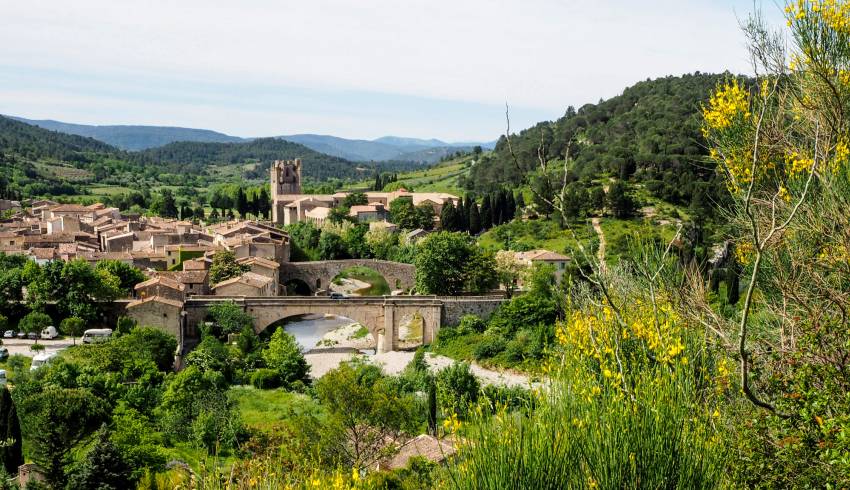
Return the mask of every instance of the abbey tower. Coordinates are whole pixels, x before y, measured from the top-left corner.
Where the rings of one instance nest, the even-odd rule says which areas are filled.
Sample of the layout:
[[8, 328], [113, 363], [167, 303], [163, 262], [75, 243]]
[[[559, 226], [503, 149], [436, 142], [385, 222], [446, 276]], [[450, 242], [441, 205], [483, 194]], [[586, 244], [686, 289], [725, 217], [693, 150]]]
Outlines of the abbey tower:
[[276, 223], [283, 223], [283, 208], [286, 203], [293, 201], [291, 196], [301, 194], [301, 171], [302, 163], [300, 159], [293, 160], [278, 160], [273, 162], [270, 172], [271, 182], [271, 196], [272, 220]]

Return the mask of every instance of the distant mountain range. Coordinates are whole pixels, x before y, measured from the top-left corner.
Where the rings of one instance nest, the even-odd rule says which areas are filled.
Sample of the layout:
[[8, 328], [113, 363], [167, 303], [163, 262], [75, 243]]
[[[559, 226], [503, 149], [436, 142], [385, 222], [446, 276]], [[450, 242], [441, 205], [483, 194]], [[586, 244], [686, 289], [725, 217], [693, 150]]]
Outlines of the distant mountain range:
[[[478, 144], [487, 150], [495, 147], [495, 141], [483, 143], [470, 142], [462, 143], [449, 143], [434, 139], [422, 139], [387, 136], [372, 140], [359, 140], [342, 138], [328, 135], [306, 134], [279, 136], [277, 138], [303, 145], [315, 151], [353, 161], [409, 161], [421, 163], [433, 163], [445, 156], [458, 151], [468, 151]], [[49, 130], [93, 138], [124, 150], [137, 151], [159, 147], [176, 142], [231, 143], [251, 141], [256, 138], [242, 138], [204, 129], [157, 126], [119, 125], [107, 125], [103, 126], [75, 124], [51, 120], [34, 120], [11, 116], [14, 119]]]

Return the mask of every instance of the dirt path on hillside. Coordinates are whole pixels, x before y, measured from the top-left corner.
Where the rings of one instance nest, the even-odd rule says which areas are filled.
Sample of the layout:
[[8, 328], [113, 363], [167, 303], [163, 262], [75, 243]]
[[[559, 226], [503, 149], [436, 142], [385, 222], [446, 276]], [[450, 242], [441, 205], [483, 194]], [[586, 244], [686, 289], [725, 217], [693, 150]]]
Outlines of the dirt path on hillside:
[[592, 218], [592, 227], [597, 234], [599, 239], [599, 246], [597, 256], [599, 263], [600, 268], [606, 268], [605, 258], [606, 244], [604, 233], [601, 227], [600, 218], [596, 217]]

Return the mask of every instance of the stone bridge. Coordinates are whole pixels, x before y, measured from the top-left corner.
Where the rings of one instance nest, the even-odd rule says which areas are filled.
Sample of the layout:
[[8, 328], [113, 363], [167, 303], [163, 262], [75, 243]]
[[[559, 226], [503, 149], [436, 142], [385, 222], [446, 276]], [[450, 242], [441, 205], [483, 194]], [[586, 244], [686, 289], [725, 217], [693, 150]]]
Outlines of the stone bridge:
[[456, 325], [464, 314], [473, 314], [487, 319], [505, 299], [500, 296], [443, 297], [431, 296], [407, 296], [353, 297], [342, 299], [332, 299], [325, 297], [245, 297], [193, 296], [184, 303], [186, 338], [192, 337], [198, 325], [206, 319], [208, 306], [225, 301], [232, 301], [243, 308], [253, 318], [255, 330], [258, 334], [271, 325], [286, 318], [308, 314], [329, 314], [349, 318], [365, 326], [375, 340], [378, 352], [392, 351], [401, 348], [411, 348], [433, 342], [442, 325]]
[[331, 282], [341, 271], [354, 266], [362, 266], [370, 268], [383, 275], [392, 290], [409, 290], [414, 286], [415, 274], [415, 268], [412, 264], [370, 259], [351, 259], [347, 260], [313, 261], [303, 262], [286, 262], [281, 264], [280, 273], [280, 284], [284, 285], [292, 281], [299, 281], [308, 287], [311, 295], [322, 289], [328, 289]]

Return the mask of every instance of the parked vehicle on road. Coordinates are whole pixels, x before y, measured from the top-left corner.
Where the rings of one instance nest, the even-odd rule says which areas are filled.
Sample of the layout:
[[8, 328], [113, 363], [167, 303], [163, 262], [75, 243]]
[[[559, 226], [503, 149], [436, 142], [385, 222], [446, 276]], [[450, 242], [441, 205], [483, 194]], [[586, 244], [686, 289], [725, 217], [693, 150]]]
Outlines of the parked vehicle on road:
[[49, 353], [43, 353], [36, 355], [33, 359], [30, 367], [30, 371], [34, 371], [45, 365], [49, 363], [57, 356], [57, 352], [51, 352]]
[[26, 332], [20, 331], [19, 331], [16, 336], [19, 339], [25, 339], [26, 337]]
[[15, 336], [15, 332], [12, 330], [8, 330], [4, 332], [3, 337], [9, 339], [14, 338]]
[[0, 347], [0, 362], [3, 362], [7, 360], [9, 356], [9, 352], [7, 348], [5, 347]]
[[40, 335], [41, 339], [50, 340], [56, 338], [59, 334], [58, 330], [53, 326], [49, 326], [42, 330]]
[[6, 370], [0, 369], [0, 386], [5, 386], [7, 383], [7, 374]]
[[345, 299], [346, 297], [343, 293], [337, 292], [332, 292], [329, 294], [329, 298], [332, 299]]
[[89, 329], [84, 332], [82, 339], [82, 343], [89, 343], [100, 342], [108, 340], [111, 336], [113, 331], [112, 329]]
[[39, 337], [37, 333], [33, 332], [29, 332], [26, 337], [30, 340], [38, 340]]

